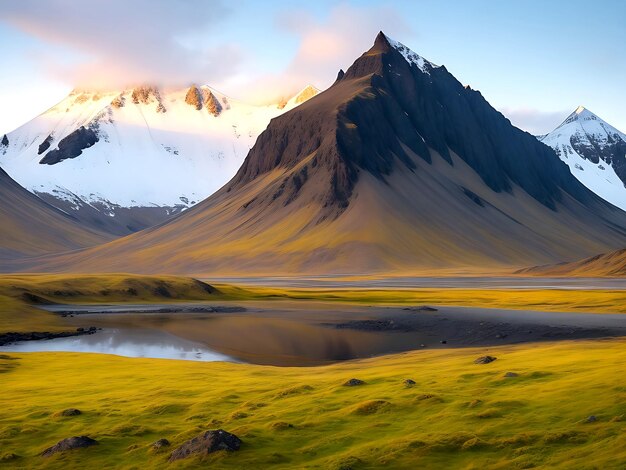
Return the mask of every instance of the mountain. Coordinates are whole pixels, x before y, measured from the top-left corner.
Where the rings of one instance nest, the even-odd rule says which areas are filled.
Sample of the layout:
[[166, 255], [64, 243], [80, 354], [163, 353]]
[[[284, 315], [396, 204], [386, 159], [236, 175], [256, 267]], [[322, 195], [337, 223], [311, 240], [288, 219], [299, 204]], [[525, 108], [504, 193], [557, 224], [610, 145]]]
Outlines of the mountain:
[[430, 273], [436, 270], [489, 271], [571, 259], [623, 246], [626, 239], [626, 214], [593, 194], [575, 179], [551, 149], [531, 135], [516, 128], [476, 91], [462, 85], [444, 66], [436, 66], [380, 32], [372, 48], [357, 59], [346, 72], [340, 72], [334, 85], [296, 108], [272, 120], [259, 137], [235, 177], [215, 194], [164, 224], [73, 255], [32, 260], [29, 269], [165, 272], [202, 274], [395, 273]]
[[26, 190], [19, 185], [0, 168], [0, 260], [2, 264], [16, 258], [70, 250], [102, 243], [111, 239], [109, 235], [85, 228], [74, 218], [51, 206]]
[[54, 107], [6, 136], [0, 143], [0, 165], [19, 183], [51, 204], [73, 215], [87, 225], [118, 235], [123, 235], [154, 225], [202, 200], [219, 188], [235, 174], [259, 133], [265, 128], [271, 119], [305, 101], [319, 91], [310, 85], [284, 103], [264, 106], [250, 105], [230, 98], [207, 86], [194, 86], [186, 89], [170, 91], [147, 86], [122, 91], [102, 92], [76, 90]]
[[593, 256], [578, 261], [525, 268], [516, 272], [517, 274], [547, 276], [599, 277], [622, 277], [626, 275], [626, 249], [622, 249], [611, 252]]
[[604, 121], [586, 108], [579, 106], [561, 125], [547, 135], [539, 137], [542, 142], [552, 147], [563, 161], [568, 165], [573, 175], [588, 188], [604, 199], [626, 211], [626, 135]]

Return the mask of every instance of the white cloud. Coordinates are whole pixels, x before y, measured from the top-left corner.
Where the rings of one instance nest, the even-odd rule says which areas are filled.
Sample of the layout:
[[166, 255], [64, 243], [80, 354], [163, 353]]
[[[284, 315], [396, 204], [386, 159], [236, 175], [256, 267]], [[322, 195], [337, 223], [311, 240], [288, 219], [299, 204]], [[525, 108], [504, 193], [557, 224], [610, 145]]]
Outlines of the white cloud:
[[[143, 83], [184, 86], [190, 83], [207, 83], [237, 98], [258, 102], [274, 101], [281, 97], [288, 97], [309, 83], [324, 89], [333, 82], [339, 69], [349, 67], [354, 60], [371, 46], [378, 31], [382, 29], [391, 36], [404, 37], [411, 31], [401, 15], [389, 6], [355, 6], [344, 2], [331, 6], [323, 17], [316, 17], [306, 10], [281, 10], [274, 22], [267, 25], [268, 37], [275, 41], [275, 46], [258, 50], [255, 44], [246, 44], [250, 37], [241, 38], [227, 29], [248, 13], [244, 3], [221, 0], [94, 0], [86, 1], [64, 0], [21, 0], [3, 3], [0, 20], [43, 42], [44, 46], [32, 53], [31, 59], [49, 78], [78, 87], [116, 88]], [[263, 56], [277, 58], [276, 67], [270, 73], [263, 65]], [[295, 49], [295, 54], [291, 57], [282, 57]], [[280, 43], [286, 39], [291, 42], [287, 47]]]
[[179, 38], [195, 30], [209, 30], [229, 15], [230, 11], [222, 1], [182, 0], [178, 1], [158, 0], [95, 0], [85, 1], [63, 0], [21, 0], [13, 2], [4, 2], [0, 11], [0, 20], [50, 44], [65, 47], [78, 58], [68, 63], [41, 58], [40, 62], [47, 74], [79, 86], [116, 87], [137, 83], [186, 83], [205, 80], [219, 80], [236, 71], [240, 61], [239, 46], [232, 44], [219, 44], [199, 50], [193, 50], [183, 45]]
[[382, 30], [391, 36], [403, 37], [411, 32], [411, 29], [401, 16], [391, 7], [357, 7], [342, 3], [330, 9], [329, 14], [320, 21], [304, 10], [293, 10], [283, 13], [277, 17], [275, 26], [279, 30], [291, 35], [298, 46], [295, 56], [283, 70], [262, 76], [235, 77], [221, 84], [226, 89], [239, 89], [239, 95], [246, 99], [269, 101], [292, 94], [308, 83], [324, 89], [333, 82], [340, 68], [347, 69], [355, 59], [372, 46], [377, 33]]

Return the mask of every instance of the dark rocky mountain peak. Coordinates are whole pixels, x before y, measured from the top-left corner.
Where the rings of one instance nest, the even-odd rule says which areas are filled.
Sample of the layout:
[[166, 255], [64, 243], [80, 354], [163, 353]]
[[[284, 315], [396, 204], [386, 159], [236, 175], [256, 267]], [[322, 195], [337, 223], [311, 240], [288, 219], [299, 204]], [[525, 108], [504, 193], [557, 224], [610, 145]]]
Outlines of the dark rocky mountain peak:
[[415, 171], [415, 155], [430, 163], [435, 152], [452, 166], [454, 154], [471, 167], [494, 192], [512, 192], [515, 185], [552, 209], [560, 199], [562, 190], [580, 199], [588, 196], [579, 183], [570, 177], [568, 169], [555, 156], [553, 150], [537, 141], [533, 136], [516, 128], [501, 114], [490, 106], [480, 93], [464, 86], [442, 66], [437, 66], [380, 32], [371, 49], [362, 54], [334, 85], [299, 107], [273, 120], [265, 132], [261, 134], [238, 173], [229, 185], [229, 190], [244, 185], [261, 175], [278, 168], [293, 169], [271, 198], [287, 204], [296, 199], [303, 186], [320, 174], [327, 180], [318, 195], [328, 207], [347, 207], [360, 172], [365, 171], [382, 180], [393, 171]]

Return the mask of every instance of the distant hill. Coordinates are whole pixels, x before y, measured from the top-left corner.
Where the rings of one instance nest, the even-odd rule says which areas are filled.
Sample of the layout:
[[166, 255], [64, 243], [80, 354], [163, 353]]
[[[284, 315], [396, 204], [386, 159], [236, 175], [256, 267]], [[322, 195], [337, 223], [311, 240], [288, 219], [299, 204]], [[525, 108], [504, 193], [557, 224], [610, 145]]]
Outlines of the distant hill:
[[7, 175], [4, 171], [0, 168], [0, 263], [7, 265], [8, 260], [12, 260], [26, 256], [31, 256], [70, 250], [94, 245], [108, 241], [114, 237], [95, 230], [83, 227], [76, 219], [46, 203], [20, 186]]
[[615, 251], [593, 256], [578, 261], [525, 268], [517, 271], [517, 274], [525, 274], [547, 276], [567, 276], [586, 277], [609, 276], [615, 276], [619, 277], [626, 276], [626, 249], [622, 249]]

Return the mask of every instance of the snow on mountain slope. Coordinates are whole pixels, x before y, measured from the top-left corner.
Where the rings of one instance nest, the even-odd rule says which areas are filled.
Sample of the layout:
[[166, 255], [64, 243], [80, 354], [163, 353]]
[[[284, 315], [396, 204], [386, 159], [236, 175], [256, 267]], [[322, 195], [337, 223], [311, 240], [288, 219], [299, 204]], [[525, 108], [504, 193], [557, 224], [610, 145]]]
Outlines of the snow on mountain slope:
[[573, 175], [586, 186], [601, 197], [616, 206], [626, 210], [626, 135], [604, 121], [586, 108], [579, 106], [561, 125], [547, 135], [538, 137], [543, 143], [552, 147], [563, 161], [568, 165]]
[[400, 42], [386, 36], [387, 41], [391, 44], [391, 46], [401, 53], [407, 62], [415, 65], [423, 72], [429, 74], [431, 69], [440, 67], [425, 59], [414, 52], [409, 48]]
[[[317, 89], [309, 86], [282, 105], [256, 106], [231, 99], [207, 86], [169, 91], [146, 86], [119, 92], [99, 92], [75, 90], [56, 106], [6, 136], [6, 142], [0, 145], [0, 166], [20, 184], [54, 205], [80, 218], [82, 214], [88, 214], [95, 224], [124, 234], [151, 225], [204, 199], [218, 189], [235, 174], [255, 140], [271, 119], [291, 109], [317, 93]], [[108, 227], [118, 217], [123, 227]], [[147, 217], [146, 210], [153, 210]]]

